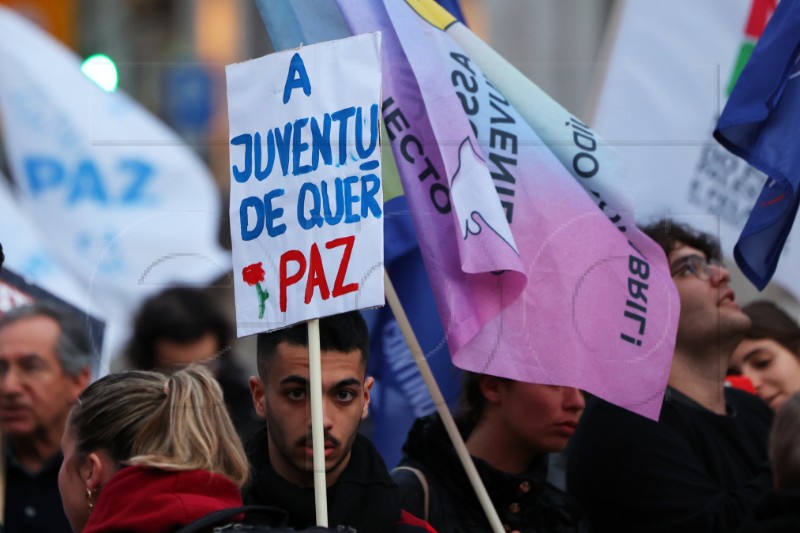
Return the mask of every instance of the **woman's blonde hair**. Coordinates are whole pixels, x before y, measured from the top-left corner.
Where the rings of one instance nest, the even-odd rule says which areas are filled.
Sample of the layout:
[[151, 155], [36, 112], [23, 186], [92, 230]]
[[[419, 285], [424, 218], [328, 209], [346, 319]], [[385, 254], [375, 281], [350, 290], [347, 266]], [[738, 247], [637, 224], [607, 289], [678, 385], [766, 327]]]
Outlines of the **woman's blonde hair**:
[[249, 469], [245, 452], [225, 406], [220, 386], [207, 369], [193, 365], [168, 375], [146, 371], [130, 371], [107, 375], [90, 385], [83, 393], [70, 414], [68, 427], [75, 439], [78, 453], [84, 455], [102, 449], [118, 464], [137, 465], [176, 471], [205, 470], [224, 475], [240, 487], [246, 483]]

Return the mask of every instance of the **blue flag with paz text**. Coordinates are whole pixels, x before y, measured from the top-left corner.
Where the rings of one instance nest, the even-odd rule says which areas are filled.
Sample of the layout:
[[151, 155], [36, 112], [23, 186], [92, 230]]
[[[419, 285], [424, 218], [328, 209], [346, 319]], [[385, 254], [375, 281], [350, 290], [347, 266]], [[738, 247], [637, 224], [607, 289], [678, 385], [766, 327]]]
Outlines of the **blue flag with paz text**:
[[783, 0], [778, 6], [757, 44], [748, 63], [741, 74], [719, 119], [714, 136], [724, 147], [769, 176], [734, 248], [734, 256], [741, 270], [760, 291], [765, 287], [774, 273], [782, 250], [794, 221], [800, 199], [798, 188], [800, 184], [800, 62], [800, 3]]

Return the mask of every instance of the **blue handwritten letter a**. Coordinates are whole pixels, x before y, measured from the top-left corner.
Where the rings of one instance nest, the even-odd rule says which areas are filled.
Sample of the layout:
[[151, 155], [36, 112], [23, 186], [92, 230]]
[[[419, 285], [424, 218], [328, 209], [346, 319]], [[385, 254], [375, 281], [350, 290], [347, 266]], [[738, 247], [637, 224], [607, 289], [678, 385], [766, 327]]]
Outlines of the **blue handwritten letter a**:
[[302, 59], [299, 53], [295, 53], [291, 60], [283, 95], [283, 104], [288, 103], [292, 91], [296, 88], [302, 88], [305, 95], [310, 97], [311, 93], [311, 85]]

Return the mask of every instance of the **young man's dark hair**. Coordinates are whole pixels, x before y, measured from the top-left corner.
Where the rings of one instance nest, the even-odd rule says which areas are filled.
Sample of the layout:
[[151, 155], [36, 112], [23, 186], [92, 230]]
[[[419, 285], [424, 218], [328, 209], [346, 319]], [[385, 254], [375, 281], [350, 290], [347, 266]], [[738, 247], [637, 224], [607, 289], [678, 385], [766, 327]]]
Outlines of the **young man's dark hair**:
[[0, 270], [2, 270], [2, 266], [4, 262], [5, 257], [3, 251], [2, 245], [0, 242]]
[[700, 250], [705, 254], [707, 259], [721, 260], [722, 256], [720, 244], [712, 235], [701, 232], [685, 224], [676, 223], [668, 219], [663, 219], [652, 224], [641, 227], [642, 231], [661, 246], [667, 256], [680, 246], [688, 246]]
[[[359, 350], [362, 363], [366, 367], [369, 356], [369, 331], [363, 318], [357, 310], [351, 312], [324, 317], [319, 320], [320, 338], [320, 351], [336, 351], [346, 353]], [[302, 323], [290, 327], [266, 333], [259, 334], [257, 340], [257, 362], [259, 374], [262, 378], [266, 376], [271, 358], [275, 355], [277, 346], [282, 342], [304, 347], [308, 347], [307, 324]]]

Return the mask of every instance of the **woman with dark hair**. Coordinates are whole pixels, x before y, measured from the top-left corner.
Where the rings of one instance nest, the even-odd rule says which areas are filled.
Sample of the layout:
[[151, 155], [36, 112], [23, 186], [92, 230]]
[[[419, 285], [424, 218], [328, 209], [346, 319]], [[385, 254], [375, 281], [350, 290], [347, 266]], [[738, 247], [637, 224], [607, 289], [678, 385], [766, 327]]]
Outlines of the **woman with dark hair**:
[[[588, 525], [580, 511], [567, 495], [547, 482], [548, 453], [562, 451], [576, 428], [585, 404], [582, 392], [576, 388], [531, 384], [487, 375], [465, 372], [461, 398], [461, 407], [457, 423], [482, 480], [506, 530], [524, 533], [537, 531], [560, 532], [588, 532]], [[391, 475], [400, 486], [403, 507], [416, 516], [423, 517], [440, 533], [483, 532], [492, 530], [438, 415], [417, 419], [408, 435], [401, 464]]]
[[155, 372], [131, 371], [108, 375], [95, 382], [84, 391], [70, 413], [62, 439], [63, 462], [59, 474], [58, 483], [65, 512], [74, 532], [95, 533], [122, 531], [133, 533], [166, 533], [174, 531], [211, 512], [241, 506], [240, 489], [248, 479], [248, 465], [244, 450], [224, 406], [220, 387], [207, 370], [197, 366], [192, 366], [168, 376]]
[[758, 395], [775, 411], [779, 410], [792, 395], [800, 390], [800, 325], [785, 312], [770, 301], [757, 301], [746, 306], [742, 309], [751, 319], [753, 325], [732, 355], [730, 372], [741, 374], [750, 379]]

